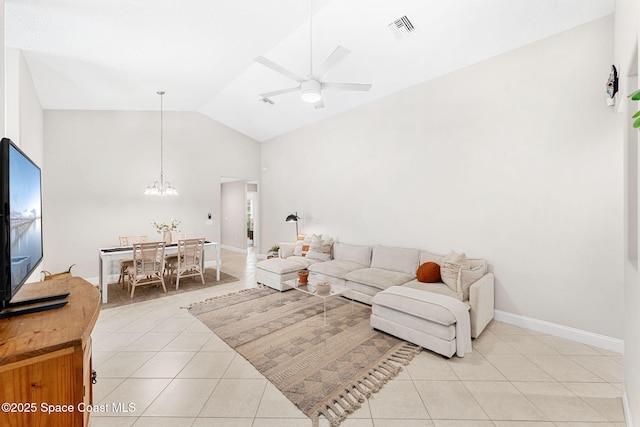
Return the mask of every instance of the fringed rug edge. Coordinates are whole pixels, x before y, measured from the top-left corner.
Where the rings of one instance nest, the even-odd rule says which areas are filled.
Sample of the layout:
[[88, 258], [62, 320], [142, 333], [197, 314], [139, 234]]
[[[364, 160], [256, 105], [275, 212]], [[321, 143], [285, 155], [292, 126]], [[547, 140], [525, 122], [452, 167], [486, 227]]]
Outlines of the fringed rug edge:
[[405, 367], [415, 356], [422, 351], [421, 347], [406, 341], [366, 372], [364, 377], [356, 379], [341, 391], [331, 396], [312, 409], [308, 415], [312, 422], [313, 427], [318, 427], [320, 416], [324, 416], [329, 422], [332, 427], [336, 427], [352, 413], [361, 407], [366, 398], [379, 391], [390, 380], [396, 377], [402, 371], [402, 367], [389, 363], [393, 361]]

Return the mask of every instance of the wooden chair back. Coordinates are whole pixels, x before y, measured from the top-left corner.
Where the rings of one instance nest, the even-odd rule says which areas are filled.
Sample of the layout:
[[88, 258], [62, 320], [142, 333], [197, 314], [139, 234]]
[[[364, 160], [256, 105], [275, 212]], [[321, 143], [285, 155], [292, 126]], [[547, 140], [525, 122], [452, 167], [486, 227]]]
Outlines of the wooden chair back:
[[119, 242], [121, 247], [133, 246], [134, 243], [144, 243], [148, 242], [148, 236], [144, 235], [140, 235], [136, 236], [119, 236]]
[[164, 265], [165, 259], [164, 255], [165, 251], [165, 246], [164, 242], [151, 242], [147, 243], [133, 243], [133, 267], [136, 276], [162, 275], [164, 272]]
[[192, 239], [178, 240], [178, 270], [182, 270], [194, 268], [200, 268], [204, 249], [204, 238], [196, 238]]
[[187, 233], [183, 232], [178, 232], [172, 231], [171, 234], [171, 241], [172, 243], [176, 243], [180, 241], [181, 240], [187, 239]]

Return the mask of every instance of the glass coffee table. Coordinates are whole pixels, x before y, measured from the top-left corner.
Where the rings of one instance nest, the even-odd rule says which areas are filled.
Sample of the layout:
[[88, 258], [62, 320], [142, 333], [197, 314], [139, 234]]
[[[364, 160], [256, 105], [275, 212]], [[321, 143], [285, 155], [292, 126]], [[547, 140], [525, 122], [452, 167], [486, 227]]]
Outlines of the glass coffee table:
[[[326, 303], [328, 299], [341, 296], [346, 296], [350, 292], [349, 288], [331, 284], [331, 290], [327, 293], [317, 293], [316, 284], [323, 281], [309, 277], [308, 283], [301, 283], [296, 279], [285, 281], [282, 283], [298, 291], [321, 298], [323, 301], [324, 323], [325, 327], [327, 324], [326, 313]], [[351, 298], [352, 310], [353, 314], [353, 301]]]

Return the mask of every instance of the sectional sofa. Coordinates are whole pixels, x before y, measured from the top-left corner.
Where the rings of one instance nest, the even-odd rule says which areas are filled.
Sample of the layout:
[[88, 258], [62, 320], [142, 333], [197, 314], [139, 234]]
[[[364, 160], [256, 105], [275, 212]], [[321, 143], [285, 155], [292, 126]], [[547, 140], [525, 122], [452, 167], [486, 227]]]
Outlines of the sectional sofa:
[[448, 357], [454, 354], [462, 356], [471, 350], [471, 338], [478, 337], [494, 316], [494, 275], [487, 271], [486, 260], [469, 258], [454, 278], [425, 281], [416, 274], [429, 264], [444, 268], [450, 266], [447, 256], [433, 254], [416, 249], [377, 245], [373, 246], [356, 245], [337, 242], [331, 245], [332, 253], [328, 256], [324, 253], [316, 254], [311, 244], [311, 251], [302, 251], [299, 243], [280, 243], [279, 257], [258, 262], [256, 266], [256, 282], [282, 291], [288, 288], [282, 282], [295, 278], [299, 269], [308, 268], [311, 279], [322, 280], [350, 289], [349, 296], [353, 299], [372, 306], [371, 326]]

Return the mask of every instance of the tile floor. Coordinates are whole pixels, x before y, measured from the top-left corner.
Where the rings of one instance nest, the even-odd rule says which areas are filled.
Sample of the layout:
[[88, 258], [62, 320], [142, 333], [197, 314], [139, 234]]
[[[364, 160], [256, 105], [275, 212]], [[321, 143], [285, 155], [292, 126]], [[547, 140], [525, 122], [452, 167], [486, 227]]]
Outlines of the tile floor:
[[[254, 286], [255, 257], [222, 250], [223, 270], [240, 278], [238, 282], [152, 301], [103, 310], [93, 333], [93, 358], [99, 381], [94, 387], [94, 404], [106, 404], [110, 412], [93, 412], [90, 427], [110, 426], [149, 426], [286, 427], [311, 426], [311, 422], [254, 368], [182, 307], [208, 297]], [[623, 376], [623, 356], [616, 353], [494, 321], [473, 344], [473, 352], [462, 358], [445, 359], [426, 350], [419, 354], [401, 374], [363, 404], [362, 408], [350, 415], [340, 427], [588, 427], [625, 426], [621, 400]], [[129, 412], [113, 410], [119, 404]]]

